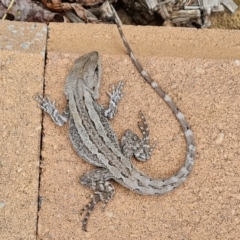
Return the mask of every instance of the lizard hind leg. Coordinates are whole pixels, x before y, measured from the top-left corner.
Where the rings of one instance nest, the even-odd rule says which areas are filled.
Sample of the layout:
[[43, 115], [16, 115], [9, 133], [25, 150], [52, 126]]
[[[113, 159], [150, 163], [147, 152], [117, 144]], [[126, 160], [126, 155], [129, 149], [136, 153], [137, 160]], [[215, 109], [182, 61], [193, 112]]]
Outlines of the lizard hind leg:
[[133, 154], [135, 156], [137, 160], [141, 161], [145, 161], [149, 159], [155, 146], [155, 144], [151, 147], [149, 140], [149, 132], [148, 125], [144, 116], [140, 110], [140, 115], [142, 122], [143, 123], [138, 123], [138, 127], [139, 127], [143, 135], [143, 138], [141, 139], [134, 133], [130, 130], [126, 130], [123, 136], [121, 141], [122, 151], [124, 155], [128, 158], [131, 158]]
[[81, 216], [82, 215], [86, 212], [85, 216], [83, 217], [82, 224], [82, 228], [85, 232], [86, 230], [87, 224], [91, 213], [96, 205], [98, 203], [102, 201], [104, 203], [103, 207], [103, 211], [109, 201], [113, 196], [115, 192], [113, 185], [108, 181], [107, 180], [114, 177], [112, 175], [107, 169], [97, 168], [81, 176], [80, 181], [81, 184], [94, 190], [94, 194], [92, 196], [91, 194], [91, 199], [90, 203], [85, 206], [80, 212]]

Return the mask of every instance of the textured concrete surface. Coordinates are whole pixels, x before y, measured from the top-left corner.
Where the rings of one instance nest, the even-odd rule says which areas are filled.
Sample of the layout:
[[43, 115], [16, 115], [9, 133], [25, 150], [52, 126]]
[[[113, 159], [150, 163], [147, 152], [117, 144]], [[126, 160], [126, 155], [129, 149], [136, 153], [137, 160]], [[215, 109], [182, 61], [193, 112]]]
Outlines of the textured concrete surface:
[[[240, 81], [239, 83], [240, 66], [239, 31], [219, 31], [146, 27], [130, 27], [123, 27], [128, 40], [144, 67], [177, 103], [191, 124], [197, 145], [196, 164], [188, 180], [176, 190], [163, 196], [140, 196], [114, 183], [116, 193], [103, 213], [100, 203], [90, 217], [87, 233], [82, 232], [79, 211], [89, 201], [86, 195], [92, 192], [78, 183], [79, 177], [94, 167], [86, 163], [77, 156], [70, 143], [66, 125], [61, 128], [54, 125], [48, 116], [44, 117], [43, 166], [40, 194], [42, 198], [42, 207], [39, 213], [39, 239], [49, 239], [125, 239], [237, 239], [240, 231], [239, 187], [240, 175], [239, 149], [240, 141], [239, 98]], [[95, 50], [99, 51], [102, 57], [103, 76], [99, 101], [106, 106], [108, 99], [106, 92], [121, 79], [125, 82], [124, 91], [125, 95], [120, 104], [118, 113], [112, 123], [120, 140], [125, 129], [129, 128], [139, 133], [137, 127], [138, 113], [141, 109], [148, 120], [152, 142], [157, 141], [157, 146], [150, 161], [143, 163], [134, 163], [144, 172], [154, 177], [168, 177], [178, 170], [184, 160], [185, 152], [185, 142], [180, 126], [167, 106], [143, 80], [134, 67], [126, 53], [115, 26], [97, 25], [71, 25], [63, 30], [62, 25], [51, 24], [48, 45], [48, 56], [46, 74], [46, 93], [55, 99], [60, 110], [64, 110], [66, 103], [63, 92], [65, 78], [75, 58], [82, 54]]]
[[[87, 195], [93, 193], [79, 184], [79, 177], [93, 167], [83, 161], [74, 151], [69, 141], [68, 126], [57, 127], [46, 114], [43, 119], [43, 136], [40, 191], [41, 205], [38, 222], [38, 239], [187, 239], [238, 239], [240, 230], [239, 184], [240, 180], [240, 159], [239, 155], [240, 139], [240, 84], [239, 80], [240, 70], [240, 35], [239, 31], [205, 30], [128, 26], [123, 28], [127, 39], [144, 67], [174, 100], [185, 115], [192, 127], [197, 147], [196, 163], [190, 176], [184, 184], [174, 191], [162, 196], [140, 196], [113, 182], [116, 192], [103, 213], [100, 203], [90, 217], [87, 233], [82, 232], [80, 210], [89, 201]], [[150, 160], [144, 163], [133, 161], [140, 170], [155, 178], [165, 178], [176, 172], [184, 161], [185, 151], [185, 143], [182, 131], [171, 111], [154, 91], [148, 86], [137, 72], [126, 53], [115, 25], [50, 24], [49, 29], [48, 50], [45, 79], [45, 91], [62, 111], [66, 105], [63, 90], [66, 76], [73, 62], [79, 55], [95, 50], [99, 51], [102, 57], [103, 75], [99, 101], [106, 106], [108, 99], [106, 92], [121, 79], [125, 82], [124, 97], [120, 103], [118, 114], [111, 122], [120, 140], [125, 129], [129, 128], [140, 134], [137, 128], [138, 112], [142, 110], [149, 124], [151, 140], [156, 141], [157, 145]], [[34, 134], [35, 146], [26, 150], [34, 151], [37, 158], [40, 133], [29, 129], [28, 134]], [[33, 119], [38, 130], [41, 120], [39, 111], [33, 103], [32, 111], [37, 111], [26, 119]], [[14, 99], [14, 92], [11, 99], [28, 113], [29, 107]], [[18, 145], [11, 151], [22, 150], [22, 143]], [[12, 219], [17, 219], [13, 212], [7, 212]], [[17, 117], [9, 116], [6, 121], [10, 122]], [[7, 239], [17, 239], [10, 232]], [[24, 222], [27, 218], [18, 218], [18, 222]], [[18, 167], [16, 160], [12, 167]], [[13, 130], [9, 124], [8, 131]], [[10, 186], [15, 183], [10, 180]]]
[[41, 119], [42, 115], [32, 96], [38, 92], [42, 92], [43, 86], [44, 60], [47, 30], [46, 25], [42, 24], [11, 22], [0, 22], [0, 117], [1, 121], [0, 126], [0, 134], [1, 132], [0, 144], [0, 239], [6, 240], [17, 239], [36, 239], [37, 207], [39, 176], [40, 136], [41, 128]]

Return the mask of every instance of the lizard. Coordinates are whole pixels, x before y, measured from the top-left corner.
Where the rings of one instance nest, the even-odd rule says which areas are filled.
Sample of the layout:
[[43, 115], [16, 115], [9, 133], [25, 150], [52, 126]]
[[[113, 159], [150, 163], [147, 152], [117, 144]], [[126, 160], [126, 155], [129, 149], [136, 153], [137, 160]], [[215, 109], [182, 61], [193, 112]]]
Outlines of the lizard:
[[120, 82], [117, 87], [113, 87], [112, 93], [108, 93], [110, 97], [109, 106], [106, 108], [98, 103], [100, 85], [102, 72], [100, 56], [98, 52], [94, 51], [77, 58], [67, 76], [64, 91], [67, 101], [67, 106], [64, 112], [60, 113], [55, 106], [55, 102], [51, 102], [48, 97], [45, 98], [39, 94], [36, 98], [41, 108], [50, 115], [52, 119], [57, 125], [62, 126], [69, 121], [69, 135], [73, 146], [78, 155], [84, 160], [97, 167], [80, 177], [80, 183], [94, 191], [91, 197], [91, 201], [79, 212], [85, 214], [82, 221], [82, 229], [87, 232], [87, 225], [89, 217], [95, 206], [98, 202], [103, 202], [105, 208], [110, 199], [114, 196], [115, 192], [113, 185], [109, 180], [114, 180], [123, 186], [139, 194], [146, 195], [161, 195], [171, 191], [176, 188], [184, 182], [190, 173], [193, 167], [196, 150], [192, 131], [184, 115], [173, 101], [142, 67], [134, 55], [126, 40], [121, 28], [120, 23], [112, 6], [115, 21], [121, 37], [131, 59], [139, 72], [155, 91], [166, 103], [179, 121], [186, 139], [187, 147], [185, 162], [178, 172], [166, 179], [155, 179], [148, 176], [138, 170], [132, 163], [131, 158], [133, 156], [140, 161], [147, 161], [150, 157], [154, 147], [150, 145], [148, 124], [142, 112], [140, 112], [141, 123], [138, 124], [143, 137], [141, 138], [130, 130], [126, 130], [120, 142], [110, 124], [109, 120], [115, 116], [118, 104], [122, 96], [123, 82]]

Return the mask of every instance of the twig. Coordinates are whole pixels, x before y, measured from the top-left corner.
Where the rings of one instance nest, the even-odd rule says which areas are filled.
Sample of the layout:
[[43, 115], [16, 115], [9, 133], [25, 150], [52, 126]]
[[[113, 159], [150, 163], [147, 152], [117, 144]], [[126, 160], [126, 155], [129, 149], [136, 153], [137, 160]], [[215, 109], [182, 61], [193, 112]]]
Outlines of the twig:
[[2, 20], [6, 20], [5, 19], [7, 15], [7, 14], [13, 5], [15, 1], [16, 0], [11, 0], [11, 1], [10, 5], [9, 5], [7, 10], [2, 18]]

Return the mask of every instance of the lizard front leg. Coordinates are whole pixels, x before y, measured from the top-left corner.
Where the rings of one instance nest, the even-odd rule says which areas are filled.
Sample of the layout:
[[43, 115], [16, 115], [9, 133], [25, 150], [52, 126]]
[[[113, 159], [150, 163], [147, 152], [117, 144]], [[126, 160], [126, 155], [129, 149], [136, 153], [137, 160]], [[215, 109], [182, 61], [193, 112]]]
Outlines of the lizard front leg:
[[110, 93], [108, 93], [109, 97], [110, 97], [109, 106], [104, 112], [104, 116], [110, 119], [112, 119], [115, 115], [117, 110], [117, 106], [120, 100], [123, 96], [122, 91], [123, 85], [124, 85], [122, 81], [120, 81], [116, 89], [116, 91], [114, 85], [112, 88], [112, 94]]
[[68, 121], [69, 117], [69, 112], [68, 107], [61, 115], [55, 106], [55, 102], [51, 102], [48, 97], [46, 98], [40, 95], [39, 94], [36, 98], [36, 99], [40, 105], [40, 109], [41, 108], [50, 115], [52, 119], [58, 126], [62, 126]]
[[150, 158], [155, 145], [151, 146], [150, 147], [149, 136], [149, 132], [148, 125], [144, 116], [140, 111], [140, 115], [142, 122], [142, 124], [138, 123], [138, 127], [139, 127], [143, 135], [143, 138], [141, 139], [134, 133], [130, 130], [126, 130], [122, 138], [121, 143], [122, 151], [124, 155], [128, 158], [131, 158], [133, 154], [135, 156], [137, 160], [141, 161], [145, 161], [149, 159]]
[[85, 232], [87, 230], [86, 229], [89, 217], [94, 208], [97, 203], [101, 201], [104, 202], [103, 209], [104, 209], [109, 201], [113, 196], [115, 192], [113, 185], [108, 181], [106, 181], [114, 177], [111, 174], [108, 169], [100, 168], [98, 168], [88, 172], [82, 176], [81, 175], [80, 182], [81, 184], [94, 190], [94, 194], [91, 197], [92, 200], [80, 211], [81, 215], [85, 212], [86, 212], [85, 216], [83, 218], [82, 224], [82, 228]]

